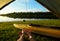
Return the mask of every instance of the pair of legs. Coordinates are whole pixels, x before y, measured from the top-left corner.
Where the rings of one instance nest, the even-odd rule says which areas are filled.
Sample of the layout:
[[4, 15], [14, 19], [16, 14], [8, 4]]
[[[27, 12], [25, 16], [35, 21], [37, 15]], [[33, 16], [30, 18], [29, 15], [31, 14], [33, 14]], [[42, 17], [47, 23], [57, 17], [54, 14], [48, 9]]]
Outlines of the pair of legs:
[[25, 40], [31, 41], [35, 41], [32, 36], [30, 31], [26, 30], [22, 30], [22, 33], [19, 32], [19, 34], [21, 34], [18, 40], [16, 41], [27, 41]]

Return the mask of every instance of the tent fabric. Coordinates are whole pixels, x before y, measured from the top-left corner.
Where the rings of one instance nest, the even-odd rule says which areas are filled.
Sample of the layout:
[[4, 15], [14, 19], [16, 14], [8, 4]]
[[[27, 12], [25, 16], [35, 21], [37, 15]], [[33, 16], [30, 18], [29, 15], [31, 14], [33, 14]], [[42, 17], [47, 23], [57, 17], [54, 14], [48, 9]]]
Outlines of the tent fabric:
[[0, 9], [4, 8], [5, 6], [14, 1], [15, 0], [0, 0]]
[[60, 18], [60, 0], [35, 0], [37, 1], [41, 4], [43, 5], [48, 9], [55, 15]]

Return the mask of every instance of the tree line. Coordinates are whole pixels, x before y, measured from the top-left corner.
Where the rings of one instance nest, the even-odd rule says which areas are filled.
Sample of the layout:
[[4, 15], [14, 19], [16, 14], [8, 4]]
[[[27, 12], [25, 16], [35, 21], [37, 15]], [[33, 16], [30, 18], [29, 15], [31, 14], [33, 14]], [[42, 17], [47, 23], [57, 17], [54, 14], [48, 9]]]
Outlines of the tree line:
[[4, 14], [1, 15], [13, 18], [29, 18], [42, 19], [57, 19], [57, 17], [50, 12], [16, 12], [12, 13]]

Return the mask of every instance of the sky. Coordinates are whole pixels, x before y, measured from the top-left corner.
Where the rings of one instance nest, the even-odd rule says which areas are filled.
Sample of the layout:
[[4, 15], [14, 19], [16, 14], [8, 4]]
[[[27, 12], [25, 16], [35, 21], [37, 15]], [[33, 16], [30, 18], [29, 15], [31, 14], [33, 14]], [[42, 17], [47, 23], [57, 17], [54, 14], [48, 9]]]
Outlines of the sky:
[[48, 12], [48, 10], [40, 4], [34, 0], [16, 0], [10, 4], [2, 9], [1, 11], [0, 9], [0, 14], [5, 14], [15, 12]]

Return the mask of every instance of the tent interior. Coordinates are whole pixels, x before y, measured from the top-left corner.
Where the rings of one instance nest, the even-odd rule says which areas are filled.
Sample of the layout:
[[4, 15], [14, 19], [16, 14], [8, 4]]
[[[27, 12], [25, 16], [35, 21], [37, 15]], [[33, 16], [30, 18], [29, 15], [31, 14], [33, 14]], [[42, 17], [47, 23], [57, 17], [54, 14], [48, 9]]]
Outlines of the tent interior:
[[6, 6], [7, 5], [16, 0], [0, 0], [0, 10]]
[[60, 19], [60, 0], [36, 0], [36, 1], [44, 6], [49, 10], [56, 16]]

